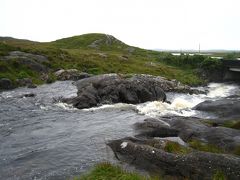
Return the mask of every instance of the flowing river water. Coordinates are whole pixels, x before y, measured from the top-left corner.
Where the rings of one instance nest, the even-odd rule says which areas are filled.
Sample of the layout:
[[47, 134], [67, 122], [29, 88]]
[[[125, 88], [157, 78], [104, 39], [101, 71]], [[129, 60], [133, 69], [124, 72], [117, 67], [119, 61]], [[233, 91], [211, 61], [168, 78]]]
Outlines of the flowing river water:
[[[105, 105], [95, 108], [80, 110], [55, 100], [61, 97], [67, 97], [76, 96], [77, 90], [70, 80], [63, 82], [56, 82], [52, 84], [40, 86], [34, 89], [21, 88], [0, 93], [0, 179], [8, 180], [17, 179], [67, 179], [85, 172], [91, 167], [98, 162], [106, 161], [115, 162], [112, 151], [106, 145], [106, 141], [134, 135], [134, 130], [132, 126], [134, 123], [143, 121], [146, 117], [153, 117], [177, 115], [184, 116], [194, 116], [204, 118], [215, 118], [215, 115], [192, 110], [191, 108], [203, 101], [220, 99], [232, 95], [240, 95], [239, 86], [234, 84], [225, 84], [213, 83], [201, 88], [209, 91], [206, 95], [194, 95], [171, 93], [167, 93], [167, 98], [173, 103], [169, 104], [156, 101], [137, 105], [121, 104], [109, 105]], [[37, 96], [31, 97], [23, 97], [23, 94], [33, 93]]]

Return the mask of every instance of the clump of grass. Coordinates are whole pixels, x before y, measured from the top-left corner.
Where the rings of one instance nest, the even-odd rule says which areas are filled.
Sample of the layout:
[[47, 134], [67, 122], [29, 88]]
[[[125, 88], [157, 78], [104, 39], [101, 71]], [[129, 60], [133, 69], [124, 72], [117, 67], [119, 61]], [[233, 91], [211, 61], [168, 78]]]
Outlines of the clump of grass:
[[223, 172], [218, 170], [219, 171], [216, 171], [212, 178], [214, 180], [226, 180], [227, 179]]
[[190, 147], [199, 151], [209, 152], [216, 153], [224, 153], [224, 151], [218, 147], [212, 144], [205, 143], [198, 140], [191, 140], [190, 142], [189, 140], [189, 145]]
[[5, 43], [1, 42], [0, 43], [0, 56], [2, 56], [9, 55], [7, 54], [11, 51], [19, 50], [19, 48], [13, 47]]
[[207, 125], [211, 127], [217, 127], [219, 125], [217, 123], [211, 120], [204, 120], [200, 121]]
[[224, 127], [226, 127], [240, 130], [240, 120], [234, 120], [232, 121], [228, 121], [223, 124]]
[[214, 127], [218, 126], [230, 128], [237, 129], [239, 130], [240, 128], [240, 120], [236, 120], [226, 121], [222, 124], [223, 123], [219, 123], [219, 124], [213, 121], [209, 120], [202, 120], [203, 123], [212, 127]]
[[56, 76], [52, 73], [49, 73], [48, 78], [46, 82], [46, 83], [50, 84], [48, 83], [52, 83], [56, 81], [57, 80]]
[[238, 146], [234, 149], [233, 154], [240, 156], [240, 145]]
[[118, 166], [112, 165], [110, 163], [106, 162], [102, 163], [97, 164], [93, 170], [87, 174], [80, 177], [75, 177], [74, 180], [119, 180], [152, 180], [155, 178], [148, 178], [135, 173], [125, 171]]
[[171, 153], [180, 154], [186, 154], [190, 152], [191, 152], [190, 148], [185, 147], [181, 145], [176, 142], [171, 141], [167, 141], [167, 142], [164, 148], [164, 151]]

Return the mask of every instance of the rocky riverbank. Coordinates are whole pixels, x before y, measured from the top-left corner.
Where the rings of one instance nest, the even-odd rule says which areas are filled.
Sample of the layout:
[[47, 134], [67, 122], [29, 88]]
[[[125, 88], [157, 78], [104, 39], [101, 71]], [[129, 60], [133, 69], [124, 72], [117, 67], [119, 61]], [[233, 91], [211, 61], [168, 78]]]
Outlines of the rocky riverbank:
[[169, 116], [165, 117], [153, 118], [146, 119], [140, 123], [136, 123], [134, 126], [136, 133], [135, 137], [128, 137], [117, 140], [110, 141], [108, 144], [112, 149], [115, 154], [115, 156], [118, 160], [130, 163], [150, 171], [158, 172], [162, 175], [170, 175], [179, 176], [179, 178], [202, 179], [211, 179], [218, 173], [222, 174], [222, 176], [228, 179], [239, 179], [240, 175], [240, 129], [240, 123], [238, 106], [238, 99], [230, 99], [234, 97], [232, 96], [223, 100], [213, 101], [208, 101], [198, 104], [194, 109], [211, 112], [222, 117], [223, 118], [211, 119], [204, 119], [192, 117]]

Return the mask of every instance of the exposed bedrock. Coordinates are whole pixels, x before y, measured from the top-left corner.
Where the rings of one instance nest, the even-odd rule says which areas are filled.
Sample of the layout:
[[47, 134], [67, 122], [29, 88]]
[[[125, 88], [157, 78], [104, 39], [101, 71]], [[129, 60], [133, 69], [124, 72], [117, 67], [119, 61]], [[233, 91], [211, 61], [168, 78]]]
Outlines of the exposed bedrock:
[[[223, 173], [228, 179], [239, 179], [240, 175], [240, 159], [235, 150], [239, 150], [240, 140], [240, 131], [236, 129], [221, 127], [213, 127], [204, 120], [192, 117], [182, 117], [176, 116], [174, 117], [162, 117], [159, 119], [149, 118], [140, 123], [134, 125], [135, 129], [138, 134], [134, 137], [127, 137], [122, 139], [110, 141], [108, 144], [110, 146], [118, 160], [124, 161], [155, 172], [157, 171], [161, 174], [177, 176], [181, 179], [187, 178], [194, 179], [213, 179], [214, 175], [219, 172]], [[217, 148], [218, 152], [215, 153], [211, 153], [211, 149], [207, 150], [203, 150], [199, 147], [192, 146], [191, 142], [199, 142], [199, 146], [212, 147]], [[169, 142], [173, 141], [178, 144], [179, 144], [180, 148], [175, 148], [175, 151], [168, 151], [168, 147], [171, 149], [177, 146], [172, 145], [168, 146]]]
[[[135, 124], [135, 128], [137, 129], [140, 134], [137, 136], [154, 137], [164, 137], [179, 136], [183, 141], [187, 142], [190, 140], [195, 139], [211, 144], [215, 145], [227, 151], [230, 151], [239, 147], [240, 143], [240, 131], [236, 129], [229, 128], [223, 127], [213, 127], [208, 124], [203, 120], [197, 118], [191, 117], [181, 117], [177, 116], [175, 117], [164, 117], [159, 120], [157, 119], [145, 119], [143, 123], [139, 123]], [[169, 126], [164, 123], [168, 122]]]
[[240, 175], [240, 158], [231, 155], [223, 154], [217, 154], [205, 152], [193, 152], [186, 154], [181, 155], [165, 152], [164, 150], [140, 143], [136, 140], [132, 140], [132, 138], [126, 138], [122, 139], [109, 142], [108, 144], [114, 152], [116, 157], [120, 160], [126, 161], [135, 165], [143, 167], [150, 166], [155, 168], [155, 170], [163, 171], [167, 174], [194, 179], [212, 179], [214, 174], [219, 171], [223, 172], [226, 177], [230, 179], [239, 179]]
[[149, 119], [145, 119], [144, 122], [140, 123], [135, 123], [134, 126], [138, 133], [140, 133], [136, 136], [143, 137], [177, 137], [179, 133], [179, 130], [172, 128], [167, 124], [163, 121], [158, 120], [153, 118], [147, 118]]
[[211, 112], [221, 117], [229, 118], [240, 117], [240, 96], [239, 98], [235, 97], [233, 98], [229, 97], [224, 99], [213, 101], [205, 101], [201, 103], [194, 107], [194, 109], [202, 111]]
[[191, 89], [189, 86], [182, 85], [176, 81], [170, 81], [158, 76], [142, 75], [134, 75], [130, 77], [125, 76], [116, 74], [107, 74], [103, 75], [100, 75], [87, 78], [77, 81], [76, 85], [78, 89], [77, 97], [63, 100], [66, 102], [72, 104], [76, 107], [80, 109], [84, 108], [88, 108], [102, 104], [120, 103], [118, 102], [134, 104], [141, 103], [148, 101], [160, 100], [161, 101], [166, 101], [166, 96], [164, 92], [170, 92], [170, 91], [186, 93], [203, 93], [199, 91]]
[[4, 56], [3, 60], [6, 61], [15, 61], [16, 64], [20, 64], [23, 65], [32, 70], [41, 73], [46, 73], [48, 72], [48, 68], [46, 66], [49, 62], [49, 60], [45, 56], [34, 54], [18, 51], [11, 51], [8, 56]]

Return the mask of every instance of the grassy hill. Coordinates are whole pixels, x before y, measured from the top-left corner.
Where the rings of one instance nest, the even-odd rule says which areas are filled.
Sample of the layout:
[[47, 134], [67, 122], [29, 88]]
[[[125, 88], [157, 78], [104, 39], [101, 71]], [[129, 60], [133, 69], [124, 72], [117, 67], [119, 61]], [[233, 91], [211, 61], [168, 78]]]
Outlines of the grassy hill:
[[[124, 74], [133, 73], [159, 75], [171, 79], [176, 79], [186, 84], [195, 85], [202, 83], [203, 81], [195, 72], [195, 66], [182, 66], [172, 63], [179, 60], [175, 57], [174, 57], [169, 53], [147, 50], [130, 46], [110, 35], [93, 33], [95, 34], [86, 34], [58, 40], [51, 42], [43, 43], [6, 37], [0, 37], [0, 78], [9, 78], [14, 81], [18, 78], [31, 77], [36, 84], [43, 83], [43, 80], [41, 80], [42, 72], [37, 72], [28, 67], [26, 64], [22, 64], [18, 58], [7, 62], [4, 57], [11, 51], [19, 51], [46, 56], [49, 60], [41, 64], [48, 69], [47, 74], [54, 79], [53, 72], [61, 68], [66, 69], [74, 68], [84, 72], [95, 74], [112, 73], [122, 73]], [[171, 61], [166, 60], [170, 57]]]
[[79, 36], [75, 36], [68, 38], [61, 39], [50, 43], [52, 45], [59, 48], [70, 49], [96, 49], [105, 51], [108, 50], [113, 51], [113, 50], [117, 51], [121, 51], [125, 50], [129, 47], [130, 47], [114, 37], [110, 35], [102, 34], [92, 33], [90, 34], [86, 34]]

